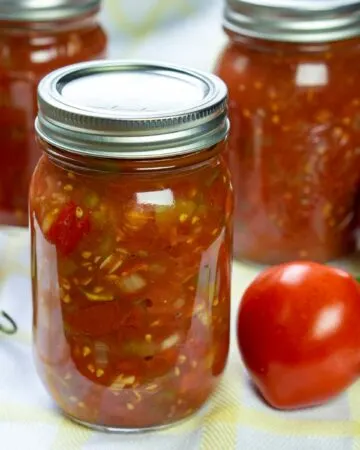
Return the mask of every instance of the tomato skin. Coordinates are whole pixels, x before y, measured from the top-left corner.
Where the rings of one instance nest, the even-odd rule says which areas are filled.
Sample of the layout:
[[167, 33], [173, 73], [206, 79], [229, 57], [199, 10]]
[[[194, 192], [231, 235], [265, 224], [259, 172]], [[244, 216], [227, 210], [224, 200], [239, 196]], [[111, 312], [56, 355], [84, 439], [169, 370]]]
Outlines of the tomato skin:
[[245, 365], [258, 389], [268, 403], [277, 409], [294, 409], [322, 404], [339, 394], [357, 379], [360, 369], [360, 297], [357, 283], [350, 275], [343, 271], [315, 263], [303, 262], [296, 262], [273, 267], [264, 271], [249, 287], [243, 297], [238, 316], [238, 343]]
[[[59, 215], [47, 233], [48, 240], [53, 244], [55, 244], [60, 253], [65, 256], [73, 252], [83, 237], [89, 233], [90, 229], [90, 219], [87, 213], [86, 216], [82, 210], [83, 209], [78, 208], [75, 203], [71, 201], [60, 211]], [[78, 213], [79, 209], [81, 214]]]

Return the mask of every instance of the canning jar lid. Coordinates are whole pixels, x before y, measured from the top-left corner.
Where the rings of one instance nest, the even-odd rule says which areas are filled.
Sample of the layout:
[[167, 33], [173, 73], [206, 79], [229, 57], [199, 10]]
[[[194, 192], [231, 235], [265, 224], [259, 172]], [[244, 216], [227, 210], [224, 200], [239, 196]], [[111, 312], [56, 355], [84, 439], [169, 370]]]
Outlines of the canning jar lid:
[[41, 81], [38, 90], [39, 113], [36, 122], [37, 132], [42, 139], [54, 146], [72, 153], [102, 158], [107, 157], [126, 159], [161, 158], [187, 154], [210, 148], [224, 139], [229, 131], [229, 122], [227, 116], [227, 87], [217, 76], [179, 67], [154, 63], [123, 61], [96, 61], [73, 65], [55, 71]]
[[327, 42], [347, 39], [360, 35], [360, 1], [356, 0], [227, 0], [224, 18], [224, 25], [225, 29], [235, 33], [251, 37], [277, 41], [307, 43]]
[[26, 21], [27, 22], [34, 21], [43, 22], [41, 21], [64, 20], [83, 15], [99, 9], [101, 0], [0, 0], [0, 20]]

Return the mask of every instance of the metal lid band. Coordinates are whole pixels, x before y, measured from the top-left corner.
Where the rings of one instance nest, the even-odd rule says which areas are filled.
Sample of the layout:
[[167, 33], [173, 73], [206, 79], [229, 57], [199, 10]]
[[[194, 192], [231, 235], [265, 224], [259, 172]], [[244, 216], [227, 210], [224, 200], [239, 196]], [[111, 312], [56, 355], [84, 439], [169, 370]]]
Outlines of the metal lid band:
[[227, 116], [227, 90], [225, 84], [216, 76], [175, 66], [170, 66], [154, 63], [123, 61], [98, 61], [87, 63], [83, 63], [58, 70], [47, 76], [39, 85], [39, 113], [36, 123], [37, 133], [47, 142], [68, 152], [101, 158], [142, 159], [162, 158], [187, 154], [207, 149], [224, 139], [229, 132], [229, 122]]
[[98, 11], [101, 4], [101, 0], [0, 0], [0, 21], [13, 21], [36, 22], [54, 21], [71, 19], [80, 16], [85, 15], [89, 13]]
[[268, 40], [299, 43], [319, 43], [343, 40], [360, 36], [360, 2], [356, 0], [227, 0], [224, 18], [224, 27], [229, 31], [246, 36]]

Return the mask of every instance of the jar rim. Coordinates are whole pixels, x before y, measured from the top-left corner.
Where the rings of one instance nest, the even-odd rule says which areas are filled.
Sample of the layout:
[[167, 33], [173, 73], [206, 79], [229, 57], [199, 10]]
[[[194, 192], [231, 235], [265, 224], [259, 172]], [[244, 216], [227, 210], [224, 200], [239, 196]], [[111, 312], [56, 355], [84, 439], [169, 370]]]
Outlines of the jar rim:
[[226, 30], [233, 33], [259, 39], [295, 43], [320, 43], [350, 39], [360, 35], [360, 3], [356, 0], [254, 0], [227, 0], [223, 23]]
[[0, 21], [33, 22], [41, 22], [63, 20], [68, 20], [91, 13], [97, 13], [101, 5], [101, 0], [0, 0]]
[[207, 149], [225, 139], [229, 130], [229, 123], [227, 115], [227, 87], [217, 76], [177, 66], [159, 63], [139, 61], [95, 61], [66, 67], [53, 72], [42, 80], [38, 89], [39, 114], [36, 123], [36, 129], [39, 136], [53, 146], [72, 153], [101, 158], [140, 159], [168, 158], [179, 155], [183, 155]]

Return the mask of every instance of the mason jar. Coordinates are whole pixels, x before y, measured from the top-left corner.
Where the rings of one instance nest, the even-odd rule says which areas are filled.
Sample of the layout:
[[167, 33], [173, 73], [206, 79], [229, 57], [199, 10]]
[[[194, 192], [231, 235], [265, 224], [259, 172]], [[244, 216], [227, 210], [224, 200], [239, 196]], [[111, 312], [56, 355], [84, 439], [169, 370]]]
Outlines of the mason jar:
[[37, 114], [36, 94], [38, 82], [48, 73], [55, 69], [74, 63], [105, 57], [106, 37], [97, 19], [100, 0], [34, 0], [30, 2], [26, 0], [14, 0], [10, 1], [0, 0], [0, 140], [2, 147], [2, 163], [0, 167], [0, 225], [26, 226], [28, 222], [28, 192], [31, 175], [40, 156], [39, 150], [35, 142], [34, 122]]
[[216, 71], [227, 84], [229, 91], [232, 129], [229, 141], [228, 159], [233, 178], [235, 201], [234, 249], [236, 258], [268, 264], [304, 259], [323, 262], [347, 256], [355, 250], [356, 214], [360, 177], [360, 68], [358, 62], [360, 55], [360, 3], [354, 0], [332, 1], [228, 0], [223, 24], [229, 36], [229, 43], [220, 57]]
[[217, 386], [226, 363], [229, 349], [230, 273], [232, 246], [232, 190], [228, 171], [223, 155], [228, 128], [225, 85], [215, 76], [176, 67], [138, 62], [107, 61], [76, 65], [56, 71], [45, 78], [39, 85], [39, 114], [36, 124], [39, 146], [43, 154], [32, 179], [30, 197], [35, 360], [40, 377], [55, 401], [68, 417], [90, 427], [111, 430], [136, 430], [164, 426], [188, 417], [200, 409]]

